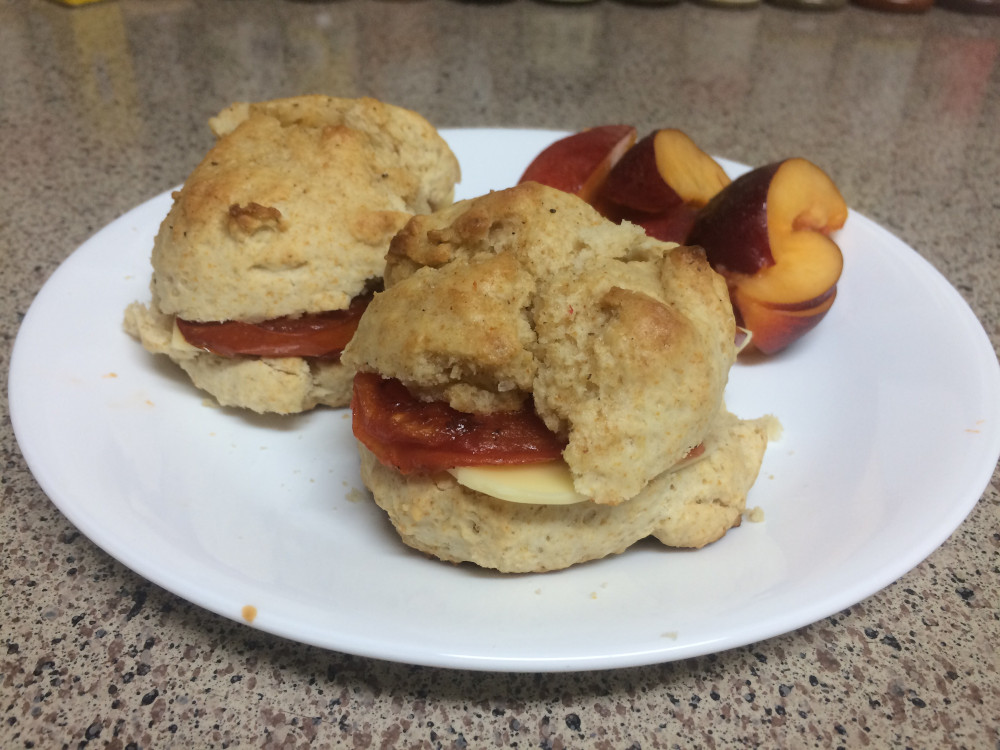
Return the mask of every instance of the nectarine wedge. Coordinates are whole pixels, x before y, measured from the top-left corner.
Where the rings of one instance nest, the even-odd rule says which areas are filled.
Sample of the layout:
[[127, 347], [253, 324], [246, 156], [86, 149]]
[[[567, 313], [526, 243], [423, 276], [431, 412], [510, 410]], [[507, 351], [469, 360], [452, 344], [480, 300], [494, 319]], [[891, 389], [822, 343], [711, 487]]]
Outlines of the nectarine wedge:
[[752, 170], [740, 177], [720, 192], [700, 211], [688, 236], [688, 244], [702, 245], [712, 266], [726, 277], [731, 286], [738, 286], [759, 301], [777, 304], [797, 304], [820, 297], [838, 281], [843, 265], [842, 252], [828, 234], [843, 226], [848, 214], [847, 205], [833, 181], [821, 169], [805, 159], [792, 158]]
[[752, 332], [750, 346], [766, 354], [773, 354], [783, 349], [808, 332], [818, 324], [830, 309], [836, 297], [836, 287], [832, 287], [815, 306], [798, 308], [794, 306], [783, 307], [767, 305], [736, 289], [732, 293], [734, 307], [737, 311], [738, 319], [742, 326]]
[[538, 154], [522, 175], [519, 182], [535, 181], [579, 196], [592, 205], [600, 188], [612, 168], [635, 143], [638, 131], [631, 125], [606, 125], [587, 129], [555, 141]]
[[792, 158], [749, 171], [721, 191], [698, 213], [686, 243], [703, 247], [712, 267], [726, 278], [734, 308], [752, 334], [755, 347], [770, 354], [788, 345], [816, 325], [831, 307], [843, 266], [843, 255], [829, 234], [843, 226], [848, 216], [847, 205], [835, 184], [823, 170], [805, 159]]
[[640, 140], [622, 157], [609, 173], [600, 192], [601, 197], [621, 207], [651, 214], [661, 214], [679, 205], [703, 206], [723, 188], [730, 183], [730, 179], [716, 161], [696, 145], [688, 135], [678, 129], [658, 129]]

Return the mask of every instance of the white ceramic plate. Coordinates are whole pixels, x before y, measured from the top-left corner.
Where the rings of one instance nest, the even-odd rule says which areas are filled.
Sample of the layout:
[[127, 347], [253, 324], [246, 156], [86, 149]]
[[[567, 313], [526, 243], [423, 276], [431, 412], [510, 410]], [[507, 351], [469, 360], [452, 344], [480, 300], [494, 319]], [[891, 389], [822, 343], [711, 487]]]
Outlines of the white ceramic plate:
[[[151, 581], [217, 614], [240, 621], [248, 604], [257, 611], [252, 627], [334, 650], [417, 664], [506, 671], [584, 670], [663, 662], [731, 648], [790, 631], [854, 604], [902, 576], [944, 541], [977, 503], [1000, 454], [1000, 377], [996, 358], [980, 324], [953, 288], [912, 249], [855, 212], [838, 236], [847, 260], [837, 302], [819, 328], [788, 351], [762, 363], [735, 366], [727, 396], [730, 409], [745, 417], [774, 412], [784, 424], [784, 437], [771, 445], [748, 504], [765, 510], [764, 523], [747, 523], [700, 552], [672, 551], [644, 542], [622, 556], [549, 574], [504, 576], [429, 560], [404, 548], [359, 481], [348, 410], [321, 410], [293, 418], [266, 418], [208, 406], [176, 367], [147, 353], [121, 330], [122, 311], [130, 301], [148, 299], [150, 243], [171, 200], [166, 192], [135, 209], [96, 234], [64, 262], [34, 300], [17, 337], [10, 372], [10, 411], [21, 449], [45, 493], [96, 544]], [[464, 168], [461, 198], [512, 185], [528, 161], [557, 135], [547, 131], [457, 130], [445, 132]]]

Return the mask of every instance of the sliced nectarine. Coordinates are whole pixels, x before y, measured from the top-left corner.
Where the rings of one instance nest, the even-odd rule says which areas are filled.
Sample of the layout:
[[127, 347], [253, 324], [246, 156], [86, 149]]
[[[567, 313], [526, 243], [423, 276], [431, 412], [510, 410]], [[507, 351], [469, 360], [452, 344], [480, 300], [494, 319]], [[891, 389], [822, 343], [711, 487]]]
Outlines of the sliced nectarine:
[[660, 214], [682, 204], [702, 206], [730, 182], [725, 172], [715, 160], [696, 145], [688, 135], [678, 129], [659, 129], [640, 140], [623, 156], [609, 173], [601, 190], [601, 197], [623, 207], [651, 214]]
[[819, 297], [838, 281], [844, 261], [840, 249], [828, 235], [843, 226], [848, 214], [847, 205], [833, 181], [818, 167], [805, 159], [793, 158], [752, 170], [731, 183], [701, 210], [688, 237], [688, 243], [703, 246], [711, 265], [733, 284], [759, 300], [779, 304], [796, 304]]
[[[686, 242], [702, 246], [713, 268], [727, 278], [734, 306], [762, 351], [775, 351], [772, 344], [759, 344], [766, 333], [759, 326], [779, 326], [784, 333], [773, 338], [782, 347], [810, 329], [832, 304], [834, 289], [843, 269], [843, 255], [829, 234], [844, 225], [848, 214], [847, 205], [835, 184], [823, 170], [805, 159], [792, 158], [749, 171], [721, 191], [699, 212]], [[770, 311], [765, 316], [760, 308]]]
[[613, 218], [617, 221], [627, 220], [642, 227], [648, 236], [667, 242], [675, 242], [679, 244], [686, 244], [688, 236], [692, 228], [698, 212], [698, 208], [691, 204], [681, 203], [668, 210], [655, 214], [646, 214], [635, 211], [617, 211]]
[[752, 332], [750, 346], [766, 354], [772, 354], [786, 347], [816, 326], [831, 308], [836, 296], [836, 287], [832, 287], [813, 307], [782, 306], [774, 306], [763, 303], [744, 293], [737, 287], [732, 294], [734, 306], [737, 310], [740, 324]]
[[519, 182], [535, 181], [579, 196], [589, 203], [593, 203], [600, 188], [611, 169], [634, 144], [637, 136], [637, 130], [631, 125], [606, 125], [587, 129], [555, 141], [538, 154], [522, 175]]

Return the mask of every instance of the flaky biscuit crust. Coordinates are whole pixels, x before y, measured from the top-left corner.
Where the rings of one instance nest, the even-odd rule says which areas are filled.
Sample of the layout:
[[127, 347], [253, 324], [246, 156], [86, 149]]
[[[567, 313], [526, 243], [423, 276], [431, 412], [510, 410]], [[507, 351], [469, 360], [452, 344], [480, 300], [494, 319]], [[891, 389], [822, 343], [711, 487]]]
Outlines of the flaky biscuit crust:
[[383, 508], [405, 544], [440, 559], [456, 563], [467, 562], [506, 573], [546, 572], [620, 553], [649, 535], [672, 547], [698, 548], [717, 540], [741, 521], [747, 494], [756, 477], [766, 446], [770, 419], [743, 421], [724, 411], [719, 414], [707, 439], [705, 458], [685, 468], [656, 477], [634, 498], [615, 506], [583, 502], [572, 505], [525, 505], [506, 502], [462, 487], [448, 474], [406, 477], [381, 463], [361, 445], [361, 475], [378, 505]]
[[430, 215], [414, 217], [392, 241], [385, 271], [386, 292], [375, 296], [342, 359], [351, 366], [398, 379], [423, 397], [445, 399], [460, 411], [481, 412], [514, 408], [530, 397], [547, 426], [569, 439], [564, 454], [578, 491], [600, 504], [618, 504], [634, 496], [701, 441], [717, 411], [735, 355], [733, 314], [724, 280], [710, 268], [701, 251], [652, 240], [638, 226], [608, 222], [581, 199], [532, 182], [456, 204]]
[[444, 140], [424, 118], [414, 112], [366, 98], [346, 99], [321, 96], [308, 96], [257, 103], [234, 103], [209, 122], [219, 139], [178, 192], [156, 238], [152, 258], [155, 293], [161, 312], [196, 321], [238, 320], [252, 322], [288, 315], [344, 309], [372, 278], [380, 278], [389, 241], [412, 214], [432, 211], [451, 202], [459, 171], [457, 160]]

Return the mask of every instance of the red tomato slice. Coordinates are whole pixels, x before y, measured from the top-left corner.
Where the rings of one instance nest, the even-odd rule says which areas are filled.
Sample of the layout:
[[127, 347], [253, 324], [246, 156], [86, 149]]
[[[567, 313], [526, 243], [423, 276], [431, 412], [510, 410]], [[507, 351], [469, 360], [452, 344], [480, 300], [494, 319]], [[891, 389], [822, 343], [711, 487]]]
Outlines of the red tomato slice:
[[460, 466], [534, 463], [552, 460], [561, 456], [565, 441], [548, 429], [531, 407], [517, 411], [476, 414], [459, 412], [443, 402], [423, 402], [414, 397], [398, 379], [385, 379], [374, 373], [358, 373], [355, 377], [352, 403], [354, 435], [384, 464], [395, 468], [404, 474], [439, 471]]
[[239, 321], [196, 322], [177, 319], [176, 323], [185, 340], [193, 346], [223, 357], [249, 356], [334, 358], [339, 356], [356, 331], [361, 316], [371, 299], [371, 295], [363, 295], [355, 298], [347, 309], [323, 313], [307, 314], [297, 317], [284, 317], [253, 324]]

